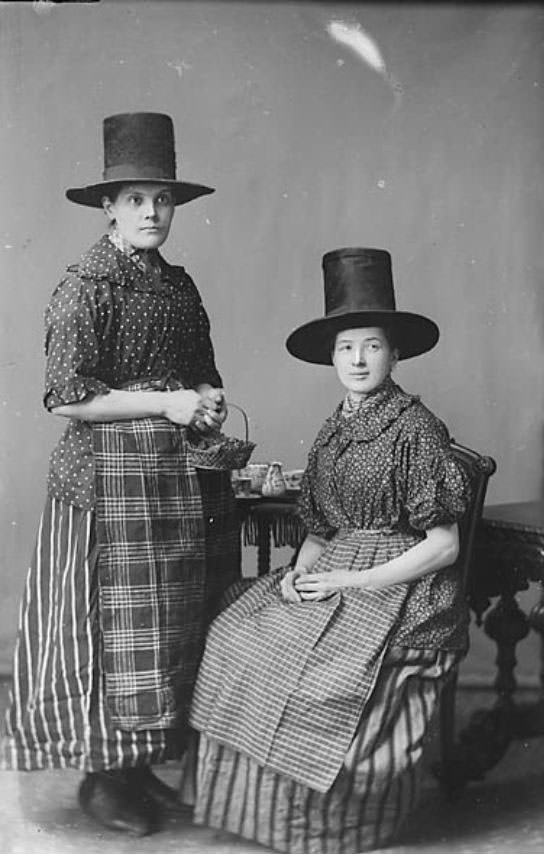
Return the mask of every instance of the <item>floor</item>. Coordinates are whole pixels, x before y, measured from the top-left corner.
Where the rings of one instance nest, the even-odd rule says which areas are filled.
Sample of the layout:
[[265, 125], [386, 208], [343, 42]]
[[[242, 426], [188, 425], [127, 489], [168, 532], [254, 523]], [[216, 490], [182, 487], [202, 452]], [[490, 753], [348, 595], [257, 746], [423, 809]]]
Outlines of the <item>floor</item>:
[[[394, 848], [381, 849], [380, 854], [494, 854], [541, 854], [544, 849], [544, 737], [514, 742], [501, 762], [489, 774], [484, 782], [469, 785], [460, 799], [452, 803], [446, 801], [432, 776], [428, 775], [420, 808], [410, 821], [403, 837]], [[0, 851], [5, 854], [153, 854], [266, 854], [267, 848], [242, 842], [230, 835], [192, 826], [190, 814], [167, 821], [160, 834], [140, 839], [129, 838], [99, 828], [79, 812], [75, 796], [80, 777], [77, 771], [26, 773], [0, 772]], [[489, 706], [493, 700], [490, 692], [460, 690], [458, 705], [461, 725], [474, 709]], [[180, 771], [174, 764], [161, 770], [162, 778], [175, 786]], [[0, 688], [0, 707], [4, 708], [7, 688], [5, 682]]]

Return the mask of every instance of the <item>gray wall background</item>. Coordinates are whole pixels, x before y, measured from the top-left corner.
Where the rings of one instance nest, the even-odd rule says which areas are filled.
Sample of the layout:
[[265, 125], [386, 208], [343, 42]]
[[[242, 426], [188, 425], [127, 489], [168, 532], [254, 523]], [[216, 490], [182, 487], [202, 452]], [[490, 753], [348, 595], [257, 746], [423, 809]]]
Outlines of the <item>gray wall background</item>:
[[[543, 494], [543, 290], [542, 56], [544, 13], [541, 4], [433, 4], [162, 2], [104, 2], [36, 10], [31, 3], [3, 4], [0, 9], [1, 182], [0, 241], [2, 320], [0, 377], [1, 524], [0, 671], [8, 672], [20, 598], [43, 499], [48, 456], [62, 425], [42, 410], [43, 310], [62, 271], [103, 232], [104, 216], [65, 201], [64, 188], [98, 180], [102, 169], [101, 121], [109, 113], [146, 109], [169, 112], [175, 123], [181, 176], [218, 187], [215, 194], [178, 210], [164, 254], [170, 261], [184, 264], [196, 280], [210, 315], [216, 353], [229, 398], [247, 409], [257, 459], [279, 459], [288, 467], [303, 466], [312, 437], [342, 395], [332, 371], [292, 360], [283, 344], [293, 327], [322, 313], [321, 255], [328, 250], [347, 245], [379, 246], [392, 251], [398, 306], [432, 315], [443, 330], [439, 348], [397, 370], [397, 381], [422, 398], [447, 423], [456, 439], [496, 458], [499, 468], [489, 488], [489, 502], [532, 500]], [[378, 43], [391, 77], [380, 75], [326, 33], [332, 19], [360, 24]], [[477, 633], [465, 670], [468, 678], [491, 678], [492, 645]], [[521, 645], [520, 677], [535, 678], [537, 645], [534, 638]], [[232, 433], [242, 429], [235, 412], [227, 424]]]

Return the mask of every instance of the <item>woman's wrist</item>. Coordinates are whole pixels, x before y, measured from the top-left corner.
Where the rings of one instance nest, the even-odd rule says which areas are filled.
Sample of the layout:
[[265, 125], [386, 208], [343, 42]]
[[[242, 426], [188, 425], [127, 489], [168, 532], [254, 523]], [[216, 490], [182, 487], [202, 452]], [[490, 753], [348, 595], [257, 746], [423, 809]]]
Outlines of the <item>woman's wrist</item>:
[[297, 562], [293, 568], [293, 572], [295, 572], [301, 574], [307, 574], [311, 572], [311, 567], [304, 563], [299, 563]]
[[375, 578], [377, 566], [372, 568], [359, 571], [358, 576], [358, 582], [357, 587], [361, 589], [371, 589], [376, 587]]

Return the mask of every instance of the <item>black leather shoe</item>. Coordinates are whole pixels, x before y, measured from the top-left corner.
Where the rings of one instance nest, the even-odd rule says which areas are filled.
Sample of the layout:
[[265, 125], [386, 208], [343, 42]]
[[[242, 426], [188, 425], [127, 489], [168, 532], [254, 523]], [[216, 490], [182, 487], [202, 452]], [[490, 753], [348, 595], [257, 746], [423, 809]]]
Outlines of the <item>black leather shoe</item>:
[[85, 813], [107, 828], [127, 833], [138, 837], [147, 835], [155, 831], [158, 825], [157, 807], [154, 801], [136, 788], [130, 778], [122, 771], [102, 771], [86, 775], [80, 786], [78, 796], [80, 805]]
[[179, 801], [179, 792], [162, 781], [153, 774], [149, 765], [131, 769], [127, 772], [134, 784], [141, 791], [151, 798], [160, 808], [166, 812], [173, 812], [179, 814], [186, 812], [190, 809]]

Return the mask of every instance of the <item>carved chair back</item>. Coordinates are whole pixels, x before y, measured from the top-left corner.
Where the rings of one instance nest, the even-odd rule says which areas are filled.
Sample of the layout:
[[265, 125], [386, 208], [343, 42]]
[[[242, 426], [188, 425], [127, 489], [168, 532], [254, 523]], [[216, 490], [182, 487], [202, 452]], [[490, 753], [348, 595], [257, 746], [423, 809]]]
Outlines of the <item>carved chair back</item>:
[[456, 564], [460, 571], [464, 591], [468, 592], [473, 559], [474, 545], [477, 528], [482, 513], [489, 479], [496, 470], [496, 462], [492, 457], [483, 455], [458, 443], [452, 439], [451, 446], [454, 456], [466, 472], [472, 488], [472, 494], [469, 506], [464, 516], [459, 523], [460, 552]]
[[[482, 513], [489, 478], [496, 472], [496, 461], [488, 456], [484, 456], [452, 440], [451, 447], [456, 458], [466, 472], [472, 487], [471, 501], [464, 516], [459, 523], [460, 549], [456, 564], [460, 571], [464, 593], [468, 596], [471, 585], [471, 575], [474, 563], [474, 546], [478, 524]], [[441, 752], [440, 761], [434, 764], [433, 770], [447, 796], [452, 799], [462, 788], [458, 772], [457, 760], [458, 747], [455, 743], [455, 705], [458, 671], [457, 665], [452, 671], [442, 691], [440, 701], [440, 732]]]

